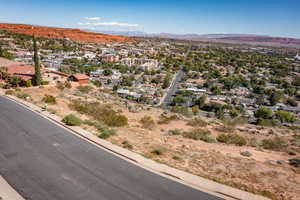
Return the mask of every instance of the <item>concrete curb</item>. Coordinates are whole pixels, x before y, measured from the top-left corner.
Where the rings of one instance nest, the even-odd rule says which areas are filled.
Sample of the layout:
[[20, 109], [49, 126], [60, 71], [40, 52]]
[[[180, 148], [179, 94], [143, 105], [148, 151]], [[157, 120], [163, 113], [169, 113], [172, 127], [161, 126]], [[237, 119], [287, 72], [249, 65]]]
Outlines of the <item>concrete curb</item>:
[[0, 178], [0, 200], [24, 200], [24, 198], [11, 187], [5, 180], [1, 175]]
[[64, 128], [68, 130], [72, 133], [88, 141], [93, 144], [102, 148], [109, 152], [113, 153], [118, 156], [143, 168], [165, 177], [210, 194], [226, 199], [251, 200], [269, 200], [268, 198], [237, 189], [200, 177], [156, 162], [152, 160], [146, 158], [138, 154], [113, 144], [105, 140], [99, 138], [90, 132], [85, 130], [80, 127], [73, 127], [67, 126], [61, 122], [61, 118], [55, 115], [51, 114], [47, 112], [43, 112], [40, 108], [26, 101], [17, 98], [13, 96], [5, 96], [9, 99], [19, 104], [47, 119]]

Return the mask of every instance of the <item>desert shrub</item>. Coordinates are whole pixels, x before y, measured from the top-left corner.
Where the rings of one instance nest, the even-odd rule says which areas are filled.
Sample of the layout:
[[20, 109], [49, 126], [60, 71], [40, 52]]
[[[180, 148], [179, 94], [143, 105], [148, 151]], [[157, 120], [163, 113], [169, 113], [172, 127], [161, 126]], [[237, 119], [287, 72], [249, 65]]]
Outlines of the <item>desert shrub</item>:
[[203, 127], [207, 126], [207, 122], [206, 122], [200, 118], [198, 117], [199, 118], [195, 118], [189, 121], [188, 121], [187, 125], [197, 127]]
[[261, 146], [265, 149], [280, 151], [285, 149], [288, 145], [286, 140], [280, 137], [275, 137], [271, 139], [266, 139], [262, 140], [262, 142]]
[[10, 84], [5, 84], [5, 85], [1, 87], [4, 89], [11, 89], [12, 87], [12, 85]]
[[128, 124], [128, 120], [126, 116], [119, 114], [115, 111], [108, 105], [104, 105], [97, 102], [85, 103], [78, 101], [73, 101], [69, 106], [71, 107], [70, 108], [75, 110], [83, 114], [89, 115], [90, 116], [94, 118], [95, 120], [100, 121], [109, 126], [120, 127], [120, 126], [124, 126]]
[[56, 84], [56, 87], [60, 90], [64, 90], [65, 88], [64, 83], [59, 82], [59, 83]]
[[64, 87], [68, 89], [71, 89], [72, 87], [71, 83], [69, 81], [65, 81], [64, 83]]
[[182, 158], [178, 156], [174, 155], [173, 157], [172, 155], [172, 159], [177, 160], [182, 160]]
[[16, 95], [18, 96], [17, 97], [21, 99], [26, 99], [30, 97], [30, 95], [25, 93], [20, 93]]
[[215, 140], [212, 136], [211, 138], [211, 132], [209, 130], [205, 129], [196, 129], [188, 132], [184, 132], [183, 134], [183, 138], [184, 137], [196, 140], [201, 140], [206, 142], [211, 143], [215, 142]]
[[127, 141], [123, 141], [122, 143], [123, 147], [129, 149], [133, 149], [133, 145], [131, 144]]
[[289, 126], [288, 128], [291, 130], [295, 131], [300, 130], [300, 126]]
[[98, 135], [99, 138], [106, 139], [116, 134], [116, 130], [112, 129], [111, 129], [106, 125], [102, 123], [97, 121], [85, 120], [84, 119], [83, 124], [85, 124], [90, 126], [94, 126], [100, 133]]
[[60, 90], [64, 90], [65, 88], [69, 89], [73, 87], [72, 86], [70, 82], [68, 81], [64, 81], [66, 82], [58, 82], [56, 85], [56, 87]]
[[173, 115], [169, 116], [161, 115], [159, 120], [158, 123], [159, 124], [168, 124], [172, 121], [174, 120], [178, 120], [180, 118], [176, 115]]
[[77, 126], [81, 125], [82, 122], [81, 119], [72, 114], [68, 114], [70, 115], [65, 116], [62, 121], [64, 123], [67, 125], [72, 126]]
[[31, 80], [27, 80], [27, 82], [26, 80], [24, 84], [25, 86], [26, 87], [32, 87], [32, 83]]
[[5, 90], [5, 95], [13, 95], [14, 93], [14, 91], [12, 90], [7, 90], [6, 92]]
[[216, 139], [217, 139], [218, 142], [225, 143], [229, 143], [229, 136], [226, 134], [221, 134], [219, 135], [218, 135]]
[[43, 102], [50, 104], [56, 104], [57, 102], [56, 103], [56, 98], [54, 96], [50, 95], [45, 95], [43, 99], [42, 98]]
[[84, 124], [91, 126], [95, 126], [95, 125], [97, 122], [89, 120], [84, 120], [83, 123]]
[[51, 108], [47, 108], [47, 111], [52, 114], [56, 114], [58, 112], [56, 110]]
[[49, 81], [41, 81], [41, 85], [48, 85], [49, 83]]
[[300, 147], [300, 135], [294, 135], [292, 141], [291, 139], [292, 145], [299, 147]]
[[244, 152], [240, 152], [241, 155], [247, 157], [251, 157], [252, 156], [251, 152], [247, 151], [242, 151]]
[[261, 118], [257, 120], [256, 124], [262, 126], [270, 127], [277, 126], [277, 122], [275, 120], [271, 119], [263, 119]]
[[173, 130], [169, 130], [168, 133], [170, 135], [181, 135], [182, 133], [180, 129], [175, 129]]
[[260, 142], [254, 137], [252, 138], [248, 141], [248, 145], [252, 147], [256, 147], [260, 146]]
[[152, 151], [150, 152], [153, 154], [157, 155], [161, 155], [165, 153], [167, 151], [165, 149], [159, 148], [160, 149], [155, 149]]
[[149, 129], [153, 129], [155, 125], [155, 123], [153, 119], [149, 116], [144, 116], [139, 122], [141, 123], [143, 128]]
[[175, 113], [178, 113], [188, 117], [189, 117], [193, 114], [189, 111], [189, 108], [181, 106], [175, 106], [173, 107], [172, 107], [171, 111]]
[[102, 131], [101, 134], [98, 135], [98, 137], [102, 139], [106, 139], [110, 137], [111, 136], [115, 135], [116, 133], [116, 131], [112, 129], [106, 129]]
[[289, 164], [292, 166], [296, 167], [300, 167], [300, 159], [296, 158], [292, 158], [294, 159], [289, 159]]
[[76, 89], [83, 93], [89, 93], [93, 88], [94, 87], [90, 86], [86, 85], [88, 86], [78, 86]]
[[259, 109], [255, 111], [254, 116], [257, 118], [268, 119], [272, 118], [273, 114], [273, 112], [270, 108], [266, 107], [260, 107]]
[[236, 134], [221, 134], [216, 138], [218, 142], [229, 144], [234, 144], [238, 146], [243, 146], [247, 144], [247, 140], [243, 137]]

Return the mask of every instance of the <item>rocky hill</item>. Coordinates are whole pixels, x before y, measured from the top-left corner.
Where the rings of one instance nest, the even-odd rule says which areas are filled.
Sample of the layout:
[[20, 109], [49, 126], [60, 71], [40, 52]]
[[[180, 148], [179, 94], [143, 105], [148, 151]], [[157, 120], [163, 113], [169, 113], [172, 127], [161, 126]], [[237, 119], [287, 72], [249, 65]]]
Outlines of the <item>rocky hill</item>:
[[0, 24], [0, 29], [15, 33], [17, 33], [29, 35], [34, 35], [38, 37], [42, 37], [58, 39], [67, 39], [67, 38], [74, 41], [82, 43], [104, 43], [123, 42], [132, 41], [132, 39], [126, 37], [120, 36], [116, 36], [104, 34], [88, 32], [89, 31], [83, 31], [79, 29], [59, 28], [40, 26], [27, 25], [19, 24]]

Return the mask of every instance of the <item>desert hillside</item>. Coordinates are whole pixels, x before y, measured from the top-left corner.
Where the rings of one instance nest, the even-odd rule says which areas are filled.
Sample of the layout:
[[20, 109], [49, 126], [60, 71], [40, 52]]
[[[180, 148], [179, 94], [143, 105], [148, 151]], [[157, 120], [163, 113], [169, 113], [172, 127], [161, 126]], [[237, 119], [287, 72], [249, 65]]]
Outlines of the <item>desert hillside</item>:
[[120, 42], [124, 42], [132, 40], [130, 39], [125, 37], [119, 36], [115, 36], [103, 34], [89, 32], [80, 30], [80, 29], [58, 28], [41, 26], [37, 26], [18, 24], [0, 24], [0, 29], [6, 30], [10, 32], [17, 33], [19, 33], [29, 35], [33, 35], [33, 34], [39, 37], [44, 37], [58, 39], [64, 39], [68, 38], [74, 41], [82, 43], [101, 43]]

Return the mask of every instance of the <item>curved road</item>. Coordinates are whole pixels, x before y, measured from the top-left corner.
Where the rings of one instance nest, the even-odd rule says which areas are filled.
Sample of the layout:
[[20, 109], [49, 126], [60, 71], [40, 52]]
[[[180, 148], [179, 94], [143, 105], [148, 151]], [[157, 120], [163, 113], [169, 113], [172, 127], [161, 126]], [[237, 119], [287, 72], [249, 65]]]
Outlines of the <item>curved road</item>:
[[64, 129], [19, 105], [5, 98], [0, 96], [0, 173], [12, 187], [16, 189], [25, 199], [34, 200], [149, 200], [222, 200], [219, 198], [199, 191], [155, 174], [130, 163], [83, 140]]

